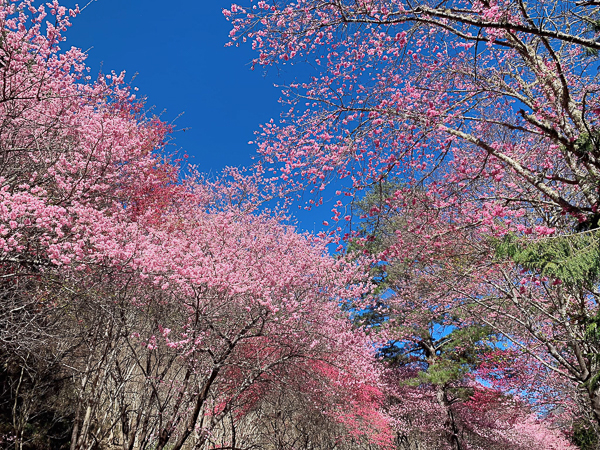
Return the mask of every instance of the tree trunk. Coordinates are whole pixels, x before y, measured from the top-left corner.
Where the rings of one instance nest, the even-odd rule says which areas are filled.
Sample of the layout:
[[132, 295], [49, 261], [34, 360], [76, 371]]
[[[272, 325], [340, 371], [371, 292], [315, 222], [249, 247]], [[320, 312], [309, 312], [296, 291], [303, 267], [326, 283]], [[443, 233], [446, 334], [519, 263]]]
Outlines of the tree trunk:
[[446, 386], [437, 386], [436, 397], [439, 404], [445, 410], [446, 418], [445, 427], [448, 433], [448, 440], [453, 450], [464, 450], [460, 442], [459, 433], [459, 429], [454, 416], [446, 391]]

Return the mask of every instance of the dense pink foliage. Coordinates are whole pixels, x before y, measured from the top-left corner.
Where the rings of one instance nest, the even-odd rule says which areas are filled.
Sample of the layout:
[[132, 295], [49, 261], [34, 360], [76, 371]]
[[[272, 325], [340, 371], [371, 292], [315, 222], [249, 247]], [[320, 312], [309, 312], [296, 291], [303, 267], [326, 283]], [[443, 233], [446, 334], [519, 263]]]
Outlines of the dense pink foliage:
[[[140, 426], [140, 416], [156, 422], [156, 448], [181, 448], [192, 433], [199, 433], [197, 439], [208, 439], [219, 418], [235, 410], [240, 417], [258, 401], [266, 387], [285, 386], [296, 378], [304, 378], [314, 402], [320, 404], [322, 412], [347, 428], [350, 436], [364, 436], [388, 443], [386, 420], [378, 410], [381, 398], [373, 353], [363, 332], [355, 330], [339, 310], [338, 301], [361, 296], [367, 289], [359, 266], [327, 256], [326, 241], [297, 233], [279, 214], [257, 211], [261, 188], [251, 179], [231, 169], [222, 181], [208, 182], [196, 174], [183, 179], [178, 163], [163, 152], [170, 126], [145, 114], [142, 105], [124, 84], [125, 74], [110, 74], [91, 81], [80, 49], [61, 51], [62, 34], [77, 11], [68, 11], [56, 2], [38, 5], [33, 0], [0, 5], [0, 24], [4, 31], [1, 48], [0, 142], [2, 147], [0, 218], [2, 278], [16, 286], [21, 278], [32, 276], [79, 290], [71, 302], [82, 301], [105, 280], [110, 280], [109, 289], [120, 294], [96, 299], [102, 310], [114, 310], [124, 333], [116, 337], [135, 362], [145, 360], [146, 383], [155, 391], [149, 400], [140, 392], [138, 401], [150, 403], [129, 426]], [[76, 416], [71, 448], [87, 448], [90, 437], [90, 418], [102, 397], [102, 365], [92, 386], [85, 371], [77, 395], [81, 407], [89, 409], [86, 418]], [[129, 317], [163, 309], [168, 313], [149, 322], [129, 322]], [[145, 436], [140, 427], [131, 437], [130, 446]], [[170, 412], [171, 417], [157, 418], [152, 408]], [[200, 387], [186, 386], [190, 379], [196, 379]], [[15, 341], [17, 337], [3, 334], [2, 339]]]
[[[577, 449], [560, 430], [551, 428], [533, 412], [527, 403], [502, 395], [499, 391], [485, 387], [475, 382], [470, 385], [471, 395], [466, 400], [455, 403], [452, 408], [464, 439], [462, 448], [474, 449], [478, 448], [495, 449], [525, 449], [540, 448], [557, 450]], [[445, 427], [446, 413], [436, 400], [435, 388], [428, 386], [414, 387], [407, 383], [408, 379], [404, 378], [409, 373], [400, 374], [389, 374], [387, 391], [391, 398], [389, 402], [388, 411], [393, 429], [405, 442], [418, 441], [433, 448], [448, 449], [452, 448], [443, 438], [447, 431]]]
[[[262, 168], [249, 177], [229, 169], [220, 180], [209, 182], [196, 173], [183, 177], [178, 160], [164, 153], [170, 127], [146, 112], [119, 73], [90, 78], [80, 49], [61, 50], [64, 32], [78, 11], [69, 11], [57, 4], [28, 0], [0, 5], [0, 76], [0, 262], [3, 292], [18, 306], [3, 309], [0, 319], [14, 326], [13, 313], [27, 310], [40, 323], [65, 311], [70, 326], [83, 325], [85, 339], [70, 365], [77, 405], [71, 448], [91, 448], [101, 431], [109, 436], [116, 427], [100, 405], [106, 398], [117, 414], [124, 447], [181, 448], [193, 438], [196, 447], [208, 446], [227, 415], [233, 423], [251, 417], [271, 391], [291, 389], [343, 430], [337, 440], [389, 447], [395, 437], [418, 432], [422, 441], [447, 444], [449, 417], [471, 436], [472, 449], [491, 443], [511, 448], [572, 448], [561, 433], [542, 423], [529, 407], [507, 395], [538, 382], [552, 382], [550, 392], [572, 388], [578, 374], [556, 364], [545, 350], [531, 350], [543, 336], [561, 337], [554, 318], [541, 322], [532, 337], [517, 326], [501, 331], [526, 349], [509, 364], [501, 360], [510, 352], [483, 353], [473, 373], [448, 383], [408, 383], [403, 370], [438, 362], [435, 348], [428, 357], [388, 371], [376, 361], [373, 335], [353, 325], [340, 310], [341, 302], [362, 308], [370, 305], [368, 276], [358, 263], [328, 255], [328, 239], [297, 233], [281, 213], [260, 208], [279, 186], [264, 181]], [[295, 105], [282, 125], [267, 124], [258, 145], [267, 163], [279, 163], [279, 179], [291, 182], [302, 178], [322, 190], [332, 175], [352, 179], [350, 190], [381, 182], [390, 172], [407, 183], [380, 207], [413, 213], [408, 225], [394, 232], [380, 258], [390, 261], [404, 260], [417, 282], [395, 286], [392, 316], [376, 340], [399, 340], [417, 346], [424, 342], [421, 330], [435, 323], [452, 328], [496, 319], [500, 313], [479, 300], [498, 291], [494, 283], [514, 279], [490, 261], [489, 235], [503, 236], [509, 230], [542, 236], [555, 234], [555, 224], [524, 214], [543, 201], [578, 217], [596, 207], [585, 175], [577, 186], [563, 179], [562, 169], [596, 174], [593, 164], [576, 162], [565, 169], [559, 143], [574, 143], [585, 111], [578, 110], [585, 89], [594, 87], [585, 77], [574, 78], [573, 105], [557, 98], [547, 85], [522, 81], [545, 76], [529, 67], [523, 77], [505, 83], [509, 93], [491, 94], [515, 49], [499, 56], [491, 50], [502, 34], [490, 28], [482, 38], [488, 49], [477, 63], [487, 71], [472, 82], [466, 44], [427, 26], [407, 34], [401, 2], [370, 1], [351, 3], [303, 1], [279, 8], [261, 0], [249, 13], [237, 5], [225, 12], [234, 22], [233, 38], [246, 32], [259, 52], [258, 65], [315, 55], [316, 64], [326, 69], [309, 83], [290, 86], [287, 92]], [[505, 20], [510, 10], [477, 4], [470, 13], [487, 21]], [[26, 327], [0, 328], [0, 341], [19, 347]], [[483, 144], [478, 136], [493, 136], [499, 123], [515, 132], [511, 138]], [[472, 315], [459, 321], [452, 313], [458, 303], [474, 299]], [[516, 99], [532, 108], [516, 119], [505, 114]], [[541, 284], [530, 278], [518, 292], [541, 296]], [[581, 51], [570, 49], [564, 64], [575, 66]], [[448, 399], [450, 389], [465, 389], [470, 395]], [[526, 195], [525, 206], [511, 198], [515, 190]], [[503, 377], [522, 361], [510, 383]], [[88, 300], [99, 310], [90, 312], [80, 305]], [[535, 63], [547, 68], [556, 63], [536, 59]], [[576, 361], [570, 354], [562, 357], [566, 366]], [[84, 314], [108, 320], [95, 324]], [[542, 172], [547, 184], [532, 182]], [[527, 88], [531, 98], [517, 96]], [[424, 179], [426, 189], [414, 189]]]
[[97, 261], [105, 257], [117, 257], [124, 251], [116, 241], [126, 218], [151, 201], [148, 196], [166, 188], [177, 179], [176, 168], [153, 150], [162, 147], [169, 127], [156, 119], [147, 119], [140, 115], [142, 106], [123, 84], [124, 74], [104, 76], [94, 82], [89, 82], [82, 52], [75, 48], [59, 53], [62, 33], [69, 24], [69, 12], [55, 4], [41, 5], [37, 10], [28, 2], [1, 7], [2, 23], [5, 30], [2, 59], [5, 65], [1, 82], [3, 100], [0, 106], [0, 137], [3, 145], [1, 215], [2, 227], [0, 244], [3, 248], [4, 260], [25, 262], [44, 261], [57, 265]]
[[[598, 312], [597, 280], [578, 290], [496, 257], [496, 244], [509, 234], [529, 243], [576, 232], [596, 224], [600, 193], [599, 106], [597, 69], [590, 56], [600, 48], [591, 25], [597, 15], [594, 2], [453, 1], [441, 3], [397, 0], [333, 1], [302, 0], [293, 2], [249, 1], [223, 11], [232, 24], [231, 44], [250, 41], [257, 54], [254, 65], [310, 64], [310, 75], [283, 88], [284, 100], [290, 104], [279, 123], [265, 123], [255, 142], [266, 164], [283, 182], [309, 187], [318, 197], [331, 181], [350, 197], [365, 189], [380, 200], [361, 218], [388, 227], [375, 261], [403, 269], [381, 314], [388, 316], [381, 339], [418, 346], [431, 323], [451, 329], [479, 324], [492, 328], [515, 354], [513, 364], [493, 367], [483, 358], [482, 375], [505, 393], [528, 392], [528, 400], [568, 417], [593, 410], [598, 423], [600, 419], [599, 387], [589, 381], [598, 374], [594, 361], [599, 350], [595, 339], [588, 339], [586, 325]], [[382, 235], [365, 233], [352, 236], [354, 246], [369, 252], [371, 242]], [[344, 201], [342, 197], [334, 207], [332, 220], [342, 227]], [[397, 185], [392, 193], [387, 192], [386, 184]], [[563, 445], [556, 434], [556, 446]]]
[[[267, 160], [277, 163], [280, 176], [285, 180], [303, 178], [318, 189], [334, 175], [352, 180], [351, 188], [363, 188], [389, 174], [402, 177], [406, 182], [428, 181], [428, 191], [441, 194], [445, 203], [459, 208], [466, 220], [481, 221], [493, 231], [498, 229], [497, 219], [509, 219], [530, 202], [547, 202], [570, 212], [589, 210], [597, 204], [595, 180], [599, 169], [595, 156], [580, 161], [574, 141], [583, 133], [595, 127], [597, 104], [595, 70], [585, 63], [584, 45], [594, 49], [599, 45], [589, 38], [584, 20], [572, 24], [570, 15], [552, 17], [559, 29], [569, 27], [568, 37], [550, 30], [540, 45], [536, 26], [544, 15], [542, 4], [520, 7], [518, 2], [452, 2], [439, 8], [424, 3], [414, 7], [406, 1], [323, 2], [307, 0], [296, 2], [253, 2], [224, 11], [234, 25], [231, 34], [233, 42], [249, 39], [259, 55], [254, 64], [283, 64], [307, 59], [317, 65], [314, 78], [285, 88], [292, 107], [280, 125], [266, 124], [257, 144]], [[588, 4], [569, 5], [573, 15], [589, 12]], [[548, 227], [533, 228], [534, 233], [545, 235], [552, 232]]]

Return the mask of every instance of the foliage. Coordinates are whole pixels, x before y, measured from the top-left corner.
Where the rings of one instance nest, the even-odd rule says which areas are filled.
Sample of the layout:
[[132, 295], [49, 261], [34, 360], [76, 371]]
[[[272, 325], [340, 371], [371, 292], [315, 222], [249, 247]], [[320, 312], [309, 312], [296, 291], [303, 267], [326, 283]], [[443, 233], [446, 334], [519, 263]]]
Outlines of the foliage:
[[[600, 48], [594, 27], [598, 17], [597, 3], [554, 0], [550, 2], [493, 1], [408, 2], [403, 0], [334, 1], [307, 0], [299, 2], [246, 1], [223, 12], [232, 23], [232, 46], [249, 39], [257, 53], [254, 64], [262, 66], [307, 63], [312, 66], [312, 76], [283, 88], [289, 107], [279, 123], [266, 124], [257, 140], [258, 151], [283, 182], [297, 183], [321, 194], [332, 179], [340, 186], [339, 192], [351, 198], [359, 191], [370, 191], [365, 198], [379, 198], [356, 235], [349, 233], [352, 251], [372, 254], [371, 269], [382, 286], [393, 286], [395, 294], [387, 297], [381, 315], [399, 320], [384, 338], [390, 341], [421, 342], [429, 323], [450, 330], [484, 325], [499, 336], [513, 360], [503, 367], [479, 354], [480, 366], [489, 370], [491, 383], [506, 394], [521, 392], [558, 426], [592, 413], [600, 425], [600, 391], [592, 380], [598, 376], [598, 342], [587, 330], [598, 313], [597, 216], [600, 205], [600, 147], [596, 144], [600, 118], [599, 74], [589, 54]], [[342, 198], [333, 209], [333, 220], [341, 227]], [[382, 223], [390, 225], [377, 235], [369, 228]], [[379, 186], [392, 179], [389, 193]]]
[[596, 229], [586, 232], [539, 239], [532, 242], [526, 239], [519, 239], [513, 234], [509, 234], [495, 244], [496, 256], [501, 259], [508, 258], [528, 270], [534, 271], [544, 276], [555, 279], [573, 286], [580, 286], [591, 290], [600, 280], [600, 234]]
[[[83, 51], [60, 49], [73, 12], [52, 2], [0, 2], [0, 357], [2, 361], [2, 445], [11, 438], [15, 448], [70, 444], [71, 450], [108, 447], [168, 449], [254, 447], [386, 448], [418, 442], [434, 448], [572, 449], [564, 436], [575, 419], [600, 416], [597, 267], [596, 226], [600, 174], [598, 74], [584, 49], [600, 50], [594, 31], [595, 4], [557, 1], [548, 6], [511, 1], [412, 5], [401, 0], [252, 2], [223, 11], [233, 22], [232, 39], [250, 38], [259, 52], [255, 64], [268, 65], [302, 58], [315, 65], [314, 78], [285, 88], [290, 107], [284, 122], [266, 124], [256, 145], [277, 178], [266, 180], [260, 164], [251, 176], [229, 168], [219, 180], [208, 180], [193, 171], [183, 178], [180, 160], [165, 151], [171, 127], [146, 112], [124, 81], [126, 75], [113, 73], [89, 79]], [[329, 239], [296, 232], [281, 212], [263, 207], [284, 184], [322, 192], [334, 177], [349, 181], [340, 192], [368, 191], [357, 207], [363, 224], [350, 238], [349, 258], [328, 256]], [[60, 444], [38, 437], [51, 429], [60, 433]], [[376, 362], [374, 345], [381, 345], [387, 361]], [[356, 327], [338, 305], [350, 305]], [[334, 221], [340, 222], [342, 201], [334, 207]], [[574, 430], [574, 439], [585, 439], [582, 430]], [[12, 422], [4, 419], [10, 401]]]
[[578, 446], [582, 450], [593, 450], [598, 448], [598, 438], [592, 427], [588, 424], [586, 424], [582, 421], [573, 424], [573, 440], [574, 444]]
[[[184, 177], [179, 160], [165, 151], [171, 127], [149, 114], [124, 82], [125, 74], [108, 73], [93, 81], [87, 74], [84, 53], [75, 48], [62, 52], [63, 33], [79, 10], [67, 10], [56, 1], [44, 3], [26, 0], [18, 2], [0, 2], [0, 161], [0, 353], [4, 390], [0, 399], [11, 404], [12, 421], [2, 420], [2, 445], [10, 443], [15, 449], [67, 445], [73, 450], [120, 446], [125, 449], [211, 447], [215, 433], [231, 436], [265, 402], [271, 390], [284, 390], [303, 378], [303, 397], [313, 404], [314, 422], [328, 423], [335, 432], [336, 443], [360, 440], [385, 446], [392, 438], [379, 406], [378, 372], [368, 338], [339, 311], [338, 300], [359, 298], [368, 291], [360, 266], [326, 255], [328, 240], [295, 232], [280, 212], [261, 207], [270, 196], [268, 183], [258, 184], [256, 177], [229, 168], [220, 179], [208, 180], [192, 170]], [[39, 436], [52, 431], [60, 433], [54, 443]]]

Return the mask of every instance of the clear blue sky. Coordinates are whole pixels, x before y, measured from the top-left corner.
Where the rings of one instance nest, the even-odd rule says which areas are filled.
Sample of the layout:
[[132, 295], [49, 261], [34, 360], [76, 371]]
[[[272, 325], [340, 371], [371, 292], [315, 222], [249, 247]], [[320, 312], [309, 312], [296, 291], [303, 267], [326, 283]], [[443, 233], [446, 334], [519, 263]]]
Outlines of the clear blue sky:
[[[294, 67], [283, 76], [273, 69], [266, 75], [259, 69], [251, 72], [249, 62], [255, 55], [249, 45], [238, 47], [225, 47], [230, 26], [221, 13], [222, 9], [230, 6], [231, 2], [218, 0], [95, 0], [73, 21], [73, 25], [66, 34], [65, 48], [75, 46], [88, 51], [88, 63], [94, 76], [101, 70], [105, 73], [126, 71], [128, 81], [137, 73], [132, 83], [155, 109], [167, 121], [175, 120], [176, 128], [189, 130], [174, 134], [176, 146], [185, 150], [202, 172], [218, 173], [226, 165], [241, 166], [250, 164], [256, 148], [248, 144], [260, 124], [279, 117], [281, 108], [278, 102], [281, 92], [273, 85], [295, 79]], [[299, 216], [301, 228], [312, 231], [320, 229], [322, 220], [331, 217], [329, 206], [310, 213], [304, 213]], [[81, 8], [89, 1], [61, 0], [62, 5], [72, 7], [78, 2]]]
[[[176, 144], [191, 154], [201, 170], [218, 170], [226, 165], [248, 164], [254, 149], [247, 144], [260, 123], [279, 116], [279, 92], [273, 85], [277, 80], [276, 76], [265, 77], [258, 71], [251, 71], [249, 64], [253, 54], [249, 46], [240, 48], [224, 47], [228, 39], [229, 24], [221, 13], [223, 7], [229, 6], [229, 2], [193, 0], [168, 1], [160, 0], [95, 0], [73, 22], [73, 26], [68, 30], [66, 46], [75, 46], [88, 51], [88, 64], [94, 73], [126, 70], [129, 79], [137, 73], [132, 85], [139, 87], [139, 93], [147, 97], [149, 106], [155, 105], [155, 112], [167, 111], [161, 116], [169, 122], [184, 113], [175, 123], [178, 128], [190, 128], [174, 135]], [[61, 2], [68, 7], [78, 3], [82, 8], [88, 0], [79, 1], [70, 0]]]

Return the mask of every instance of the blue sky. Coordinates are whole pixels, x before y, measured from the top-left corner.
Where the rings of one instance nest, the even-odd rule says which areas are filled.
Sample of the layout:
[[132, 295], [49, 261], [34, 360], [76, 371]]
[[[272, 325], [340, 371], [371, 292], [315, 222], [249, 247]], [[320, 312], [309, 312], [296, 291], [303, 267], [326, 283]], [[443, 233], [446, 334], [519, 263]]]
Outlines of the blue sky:
[[[88, 64], [94, 73], [126, 70], [129, 79], [137, 73], [133, 83], [148, 100], [148, 106], [154, 106], [166, 121], [176, 120], [176, 128], [190, 128], [174, 135], [176, 145], [188, 151], [202, 170], [218, 170], [224, 166], [248, 164], [254, 149], [247, 144], [260, 123], [279, 116], [279, 92], [273, 85], [275, 77], [265, 77], [258, 71], [251, 71], [248, 63], [253, 54], [249, 46], [239, 48], [223, 47], [228, 39], [229, 24], [220, 11], [229, 3], [217, 1], [185, 1], [171, 2], [151, 0], [94, 0], [73, 22], [73, 26], [67, 33], [67, 46], [73, 45], [89, 52]], [[67, 6], [73, 6], [77, 1], [62, 1]], [[87, 0], [77, 2], [82, 8]]]
[[[238, 47], [226, 47], [230, 25], [222, 15], [222, 9], [230, 6], [230, 2], [217, 0], [182, 0], [175, 2], [152, 0], [94, 0], [73, 21], [73, 25], [66, 34], [67, 40], [63, 47], [75, 46], [88, 51], [88, 63], [94, 76], [101, 70], [105, 73], [126, 71], [128, 80], [137, 74], [131, 85], [138, 86], [140, 95], [147, 97], [147, 104], [166, 121], [175, 120], [176, 128], [188, 130], [174, 133], [176, 147], [186, 151], [201, 171], [216, 173], [228, 165], [241, 166], [250, 164], [256, 148], [248, 144], [260, 124], [279, 117], [281, 108], [278, 102], [280, 91], [273, 86], [295, 78], [294, 68], [283, 75], [274, 69], [266, 74], [260, 69], [252, 71], [249, 63], [255, 55], [249, 45]], [[312, 231], [320, 229], [322, 220], [330, 217], [330, 208], [324, 207], [315, 212], [300, 214], [300, 227]], [[61, 0], [62, 5], [72, 7], [78, 2], [81, 8], [89, 1]]]

